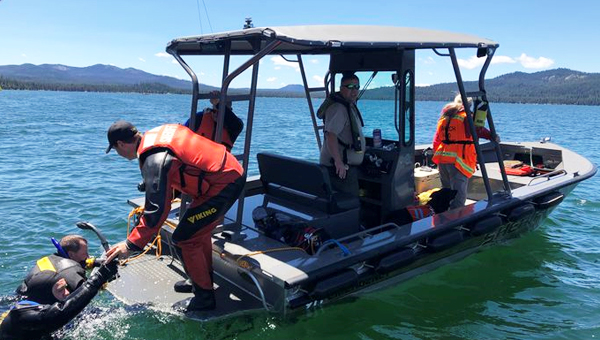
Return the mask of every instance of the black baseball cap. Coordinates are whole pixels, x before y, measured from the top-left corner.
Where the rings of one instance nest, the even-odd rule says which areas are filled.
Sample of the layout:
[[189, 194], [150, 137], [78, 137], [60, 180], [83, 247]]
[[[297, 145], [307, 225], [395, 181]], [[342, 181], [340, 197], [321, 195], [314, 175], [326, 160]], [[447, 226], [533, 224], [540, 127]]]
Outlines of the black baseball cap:
[[126, 141], [130, 139], [138, 133], [136, 127], [129, 122], [123, 120], [119, 120], [112, 124], [108, 129], [107, 136], [109, 144], [106, 150], [106, 153], [109, 153], [112, 148], [116, 145], [117, 141]]

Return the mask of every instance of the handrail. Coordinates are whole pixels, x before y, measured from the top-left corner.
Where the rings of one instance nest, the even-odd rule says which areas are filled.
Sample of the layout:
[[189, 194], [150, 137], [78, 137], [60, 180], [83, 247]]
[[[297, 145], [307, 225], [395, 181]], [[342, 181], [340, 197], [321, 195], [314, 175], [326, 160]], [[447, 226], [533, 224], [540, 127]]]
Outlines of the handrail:
[[260, 295], [261, 301], [263, 303], [263, 307], [268, 311], [270, 310], [266, 301], [266, 298], [262, 289], [262, 288], [259, 283], [255, 276], [248, 270], [240, 267], [239, 269], [240, 269], [251, 278], [257, 288]]
[[527, 185], [527, 186], [531, 186], [534, 181], [539, 179], [542, 178], [546, 178], [548, 182], [551, 178], [563, 174], [561, 175], [566, 176], [568, 174], [566, 170], [562, 169], [558, 170], [556, 170], [549, 173], [538, 176], [533, 178]]

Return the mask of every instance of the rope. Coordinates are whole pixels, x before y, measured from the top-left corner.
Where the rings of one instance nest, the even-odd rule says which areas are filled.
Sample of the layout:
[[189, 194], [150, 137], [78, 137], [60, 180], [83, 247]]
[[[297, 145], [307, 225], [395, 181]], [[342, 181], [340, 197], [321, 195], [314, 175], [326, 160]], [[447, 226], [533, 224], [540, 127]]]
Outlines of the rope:
[[[156, 250], [155, 255], [157, 259], [161, 256], [162, 252], [162, 248], [161, 237], [158, 233], [157, 235], [149, 246], [145, 248], [143, 252], [133, 257], [120, 261], [121, 266], [127, 263], [135, 260], [141, 257], [147, 253], [156, 244]], [[135, 208], [130, 212], [128, 216], [127, 227], [127, 237], [128, 237], [132, 228], [139, 223], [140, 217], [144, 212], [144, 208], [141, 206]], [[166, 221], [165, 223], [174, 229], [176, 227], [171, 223]]]

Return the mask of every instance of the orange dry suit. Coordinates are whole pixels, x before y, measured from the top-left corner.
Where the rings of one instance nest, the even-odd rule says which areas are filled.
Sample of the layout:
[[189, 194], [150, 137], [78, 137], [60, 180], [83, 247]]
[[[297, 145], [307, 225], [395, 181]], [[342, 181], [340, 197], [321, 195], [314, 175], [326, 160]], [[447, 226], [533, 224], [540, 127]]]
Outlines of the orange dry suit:
[[138, 225], [133, 229], [126, 242], [130, 249], [142, 249], [159, 230], [169, 214], [174, 188], [190, 196], [192, 201], [184, 215], [180, 217], [178, 225], [173, 233], [172, 238], [182, 250], [184, 263], [192, 280], [205, 289], [212, 289], [212, 283], [208, 275], [212, 266], [211, 231], [239, 196], [245, 181], [242, 167], [233, 155], [226, 151], [225, 146], [214, 142], [195, 133], [186, 127], [178, 124], [170, 124], [155, 128], [145, 133], [137, 149], [140, 166], [146, 188], [145, 210]]
[[[464, 109], [451, 116], [443, 113], [441, 118], [439, 119], [433, 145], [435, 153], [432, 158], [433, 162], [437, 164], [454, 164], [457, 169], [469, 179], [476, 170], [477, 156], [473, 139], [468, 129], [467, 118], [466, 113]], [[490, 139], [490, 131], [480, 126], [477, 130], [478, 135], [483, 138]]]

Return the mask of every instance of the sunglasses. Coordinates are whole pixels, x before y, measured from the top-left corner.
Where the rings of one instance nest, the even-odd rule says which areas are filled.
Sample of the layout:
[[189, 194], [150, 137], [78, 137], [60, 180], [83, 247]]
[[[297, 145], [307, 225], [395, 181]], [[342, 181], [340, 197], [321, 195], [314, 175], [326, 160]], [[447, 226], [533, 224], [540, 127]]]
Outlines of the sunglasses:
[[351, 90], [355, 89], [358, 90], [360, 89], [360, 85], [356, 84], [345, 84], [347, 85], [342, 85], [342, 87], [346, 87], [347, 89]]

